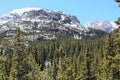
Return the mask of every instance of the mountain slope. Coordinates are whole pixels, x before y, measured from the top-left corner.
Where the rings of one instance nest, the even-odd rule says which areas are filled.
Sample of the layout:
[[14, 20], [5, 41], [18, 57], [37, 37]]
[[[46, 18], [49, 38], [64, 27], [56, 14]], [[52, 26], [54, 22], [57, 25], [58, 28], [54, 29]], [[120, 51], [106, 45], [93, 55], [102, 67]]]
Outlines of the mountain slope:
[[[90, 31], [89, 29], [82, 26], [77, 18], [74, 16], [60, 12], [50, 10], [46, 10], [37, 8], [24, 8], [20, 9], [14, 10], [6, 14], [1, 16], [0, 19], [0, 34], [5, 35], [0, 37], [3, 37], [5, 39], [9, 39], [13, 36], [16, 29], [16, 27], [20, 27], [21, 30], [24, 35], [26, 40], [37, 40], [44, 39], [46, 40], [57, 39], [56, 34], [62, 34], [70, 36], [75, 38], [76, 39], [80, 39], [85, 37], [86, 36], [91, 36], [92, 34], [92, 38], [95, 34], [96, 35], [98, 34], [94, 33], [91, 34]], [[86, 34], [89, 33], [90, 33], [90, 34]]]

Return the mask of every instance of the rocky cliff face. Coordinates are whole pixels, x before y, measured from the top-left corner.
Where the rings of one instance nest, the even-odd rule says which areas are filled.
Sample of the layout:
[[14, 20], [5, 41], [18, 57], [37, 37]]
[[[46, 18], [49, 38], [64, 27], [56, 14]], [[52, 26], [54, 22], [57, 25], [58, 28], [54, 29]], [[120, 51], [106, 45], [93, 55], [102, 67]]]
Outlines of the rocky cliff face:
[[16, 20], [14, 21], [19, 20], [29, 20], [33, 19], [31, 20], [42, 21], [46, 22], [53, 21], [54, 21], [65, 24], [68, 25], [66, 24], [73, 26], [71, 25], [78, 26], [80, 25], [79, 20], [74, 16], [70, 16], [72, 15], [65, 14], [61, 12], [57, 12], [50, 10], [46, 10], [35, 8], [22, 8], [24, 9], [20, 9], [14, 10], [0, 17], [0, 22], [1, 24], [12, 21]]
[[2, 34], [2, 38], [9, 39], [10, 39], [11, 36], [13, 36], [16, 29], [16, 27], [20, 27], [21, 30], [24, 35], [25, 33], [25, 39], [28, 40], [45, 39], [49, 39], [49, 40], [53, 39], [57, 39], [58, 38], [54, 35], [57, 33], [68, 35], [75, 38], [76, 39], [81, 39], [82, 37], [87, 35], [87, 36], [90, 34], [85, 34], [89, 32], [88, 28], [82, 27], [78, 19], [74, 16], [60, 12], [49, 10], [45, 10], [37, 8], [22, 8], [24, 9], [20, 9], [14, 10], [8, 13], [1, 16], [0, 19], [0, 34]]
[[25, 33], [30, 33], [34, 32], [34, 34], [47, 34], [47, 33], [52, 31], [60, 33], [67, 34], [74, 37], [74, 35], [76, 35], [80, 36], [82, 30], [83, 31], [84, 29], [80, 24], [79, 20], [74, 16], [67, 14], [65, 14], [61, 12], [57, 12], [50, 10], [46, 10], [35, 8], [22, 8], [24, 9], [20, 9], [14, 10], [0, 17], [0, 33], [6, 32], [6, 30], [8, 35], [13, 34], [12, 32], [17, 28], [15, 27], [20, 27], [21, 30]]

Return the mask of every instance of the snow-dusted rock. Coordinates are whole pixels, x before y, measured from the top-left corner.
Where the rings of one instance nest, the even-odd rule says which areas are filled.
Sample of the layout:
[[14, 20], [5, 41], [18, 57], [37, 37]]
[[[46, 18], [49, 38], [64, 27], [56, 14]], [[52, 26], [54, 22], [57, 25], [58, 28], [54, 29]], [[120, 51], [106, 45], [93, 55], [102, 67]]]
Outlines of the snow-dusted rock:
[[99, 20], [101, 21], [90, 22], [85, 24], [85, 27], [87, 27], [95, 29], [102, 30], [108, 32], [110, 32], [119, 27], [113, 22], [106, 21], [104, 20]]

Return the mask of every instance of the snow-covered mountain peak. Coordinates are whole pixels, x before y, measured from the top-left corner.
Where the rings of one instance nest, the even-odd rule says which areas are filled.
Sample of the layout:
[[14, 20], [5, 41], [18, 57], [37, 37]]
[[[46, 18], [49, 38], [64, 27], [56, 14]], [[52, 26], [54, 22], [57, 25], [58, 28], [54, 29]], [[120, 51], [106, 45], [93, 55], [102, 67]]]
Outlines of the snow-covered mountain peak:
[[[13, 10], [6, 14], [2, 16], [0, 16], [0, 34], [5, 33], [6, 36], [8, 36], [3, 38], [7, 39], [10, 38], [11, 35], [12, 37], [16, 29], [16, 27], [20, 27], [21, 30], [24, 34], [29, 34], [30, 36], [28, 36], [26, 35], [27, 39], [30, 38], [30, 40], [34, 38], [34, 37], [30, 37], [31, 36], [32, 36], [32, 33], [36, 34], [35, 39], [42, 39], [47, 37], [47, 39], [51, 39], [51, 35], [53, 40], [54, 38], [55, 40], [54, 33], [59, 34], [59, 33], [62, 34], [68, 35], [75, 38], [76, 39], [80, 39], [87, 36], [91, 37], [91, 35], [94, 36], [99, 36], [96, 32], [96, 35], [93, 31], [90, 35], [89, 33], [92, 31], [82, 26], [76, 16], [63, 13], [64, 12], [50, 10], [46, 9], [34, 8], [21, 8], [23, 9], [19, 9]], [[51, 33], [50, 35], [48, 34]], [[40, 35], [37, 35], [38, 34]]]
[[74, 26], [76, 27], [77, 25], [77, 28], [81, 26], [79, 20], [74, 16], [62, 13], [62, 12], [45, 9], [37, 8], [21, 8], [23, 9], [19, 9], [13, 10], [6, 14], [2, 16], [0, 16], [0, 24], [4, 24], [8, 22], [20, 20], [25, 20], [34, 22], [35, 21], [43, 21], [47, 22], [54, 21], [59, 23], [63, 23], [64, 25], [74, 27]]
[[[26, 28], [24, 27], [26, 27], [30, 29], [35, 26], [38, 29], [44, 28], [46, 27], [55, 29], [59, 28], [57, 29], [67, 30], [65, 29], [69, 30], [68, 29], [76, 31], [80, 34], [80, 31], [83, 31], [84, 29], [81, 25], [79, 21], [76, 16], [71, 15], [63, 13], [64, 12], [55, 11], [46, 9], [34, 8], [21, 8], [23, 9], [18, 9], [10, 11], [11, 12], [4, 14], [6, 15], [0, 16], [0, 24], [3, 28], [3, 26], [6, 27], [9, 27], [10, 30], [13, 26], [15, 27], [20, 26], [20, 29], [21, 27], [24, 31]], [[6, 28], [5, 28], [4, 32], [5, 31], [8, 29]]]
[[115, 29], [119, 27], [113, 22], [110, 22], [106, 20], [100, 20], [98, 21], [90, 22], [85, 24], [85, 27], [87, 27], [95, 29], [102, 30], [108, 32], [110, 32]]

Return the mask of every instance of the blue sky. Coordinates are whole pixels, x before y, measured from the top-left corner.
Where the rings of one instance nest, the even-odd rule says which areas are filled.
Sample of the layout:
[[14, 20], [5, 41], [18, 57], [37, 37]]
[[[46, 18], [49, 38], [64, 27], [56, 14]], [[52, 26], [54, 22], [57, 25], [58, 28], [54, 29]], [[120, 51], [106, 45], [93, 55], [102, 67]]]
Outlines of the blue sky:
[[29, 8], [29, 7], [32, 8], [40, 8], [53, 10], [57, 11], [61, 11], [65, 13], [67, 13], [73, 15], [74, 15], [80, 20], [81, 24], [83, 24], [87, 22], [90, 22], [98, 20], [102, 20], [115, 21], [119, 16], [120, 18], [120, 12], [118, 6], [118, 4], [113, 1], [115, 0], [1, 0], [0, 3], [0, 15], [2, 15], [10, 11], [15, 9], [26, 8], [26, 7]]

